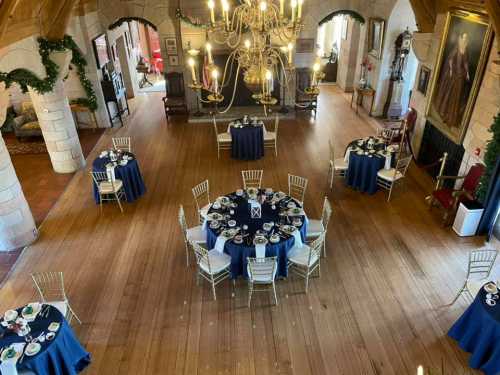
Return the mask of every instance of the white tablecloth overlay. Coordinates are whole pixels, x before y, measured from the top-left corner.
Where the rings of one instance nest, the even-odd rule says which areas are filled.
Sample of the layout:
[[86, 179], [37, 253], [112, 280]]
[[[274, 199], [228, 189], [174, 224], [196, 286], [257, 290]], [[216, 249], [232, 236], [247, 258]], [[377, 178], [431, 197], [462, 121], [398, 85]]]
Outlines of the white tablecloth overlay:
[[257, 244], [255, 245], [256, 251], [256, 257], [259, 258], [263, 258], [265, 257], [266, 249], [266, 245], [264, 244]]
[[[0, 371], [2, 375], [17, 375], [18, 373], [16, 366], [16, 363], [18, 359], [17, 355], [16, 357], [7, 360], [2, 362], [0, 365]], [[15, 343], [10, 345], [13, 347], [17, 352], [22, 352], [26, 343]]]

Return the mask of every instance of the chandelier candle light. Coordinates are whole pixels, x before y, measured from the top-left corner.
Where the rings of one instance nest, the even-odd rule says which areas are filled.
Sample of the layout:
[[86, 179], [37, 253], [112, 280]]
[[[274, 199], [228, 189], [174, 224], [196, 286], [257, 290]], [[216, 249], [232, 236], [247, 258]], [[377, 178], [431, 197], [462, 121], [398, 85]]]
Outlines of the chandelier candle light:
[[[231, 10], [228, 0], [221, 0], [218, 6], [214, 0], [208, 0], [207, 4], [210, 14], [210, 22], [207, 26], [209, 42], [205, 45], [208, 68], [212, 82], [204, 86], [200, 84], [195, 70], [197, 53], [193, 54], [188, 51], [191, 56], [187, 61], [190, 69], [193, 83], [188, 86], [198, 92], [202, 90], [208, 91], [208, 102], [219, 103], [223, 101], [222, 89], [228, 86], [230, 77], [236, 77], [230, 102], [224, 112], [230, 108], [234, 100], [240, 70], [242, 71], [244, 84], [253, 92], [252, 97], [263, 106], [277, 104], [277, 99], [272, 96], [274, 89], [274, 77], [282, 87], [287, 87], [293, 71], [293, 51], [296, 40], [303, 27], [302, 20], [303, 0], [290, 0], [288, 9], [285, 0], [263, 0], [245, 0]], [[218, 69], [214, 63], [212, 46], [210, 42], [220, 45], [227, 45], [231, 51], [223, 69]], [[318, 59], [313, 66], [311, 85], [306, 92], [313, 96], [319, 94], [318, 84], [324, 75], [321, 71], [320, 61]], [[218, 8], [221, 15], [217, 18]], [[236, 76], [232, 73], [236, 68]]]

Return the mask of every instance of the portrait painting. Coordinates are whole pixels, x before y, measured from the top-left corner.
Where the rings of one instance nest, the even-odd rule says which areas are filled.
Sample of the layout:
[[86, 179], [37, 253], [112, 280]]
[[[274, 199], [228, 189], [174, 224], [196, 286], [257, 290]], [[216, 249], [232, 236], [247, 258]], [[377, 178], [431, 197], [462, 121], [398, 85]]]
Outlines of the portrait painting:
[[444, 33], [434, 75], [431, 96], [428, 106], [427, 115], [431, 123], [457, 144], [461, 143], [465, 134], [484, 71], [491, 45], [492, 31], [486, 20], [479, 15], [472, 15], [458, 11], [448, 13]]
[[425, 66], [422, 65], [420, 71], [418, 80], [417, 89], [420, 92], [425, 96], [427, 94], [427, 90], [430, 77], [431, 73], [431, 70]]
[[378, 59], [380, 59], [382, 54], [383, 41], [384, 37], [385, 27], [385, 22], [383, 19], [375, 18], [370, 18], [369, 23], [368, 44], [368, 48], [369, 54]]

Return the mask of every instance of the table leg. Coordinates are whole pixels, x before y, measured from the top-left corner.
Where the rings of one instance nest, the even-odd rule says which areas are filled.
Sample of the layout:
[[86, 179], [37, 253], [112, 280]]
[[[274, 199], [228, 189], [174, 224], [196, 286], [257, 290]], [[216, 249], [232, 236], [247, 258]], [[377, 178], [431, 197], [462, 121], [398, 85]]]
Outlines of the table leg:
[[370, 108], [369, 114], [370, 118], [372, 116], [372, 112], [374, 103], [375, 94], [375, 92], [372, 96]]

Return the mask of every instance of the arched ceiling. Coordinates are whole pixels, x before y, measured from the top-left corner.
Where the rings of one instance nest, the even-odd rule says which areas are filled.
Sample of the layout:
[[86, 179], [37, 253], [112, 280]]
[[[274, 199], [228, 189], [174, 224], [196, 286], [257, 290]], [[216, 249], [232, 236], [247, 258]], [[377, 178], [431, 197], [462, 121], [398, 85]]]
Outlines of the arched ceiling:
[[[0, 47], [4, 46], [34, 34], [40, 34], [49, 38], [56, 39], [64, 35], [71, 14], [82, 14], [97, 10], [107, 0], [0, 0]], [[500, 33], [500, 0], [409, 0], [415, 13], [420, 32], [432, 32], [434, 27], [437, 13], [443, 12], [452, 7], [457, 7], [489, 13], [497, 34]], [[128, 9], [139, 8], [147, 3], [149, 6], [155, 0], [122, 0], [120, 4], [125, 13], [121, 16], [131, 16], [136, 14], [125, 14]], [[168, 7], [168, 2], [162, 0], [163, 8]], [[153, 17], [155, 15], [147, 15]]]

